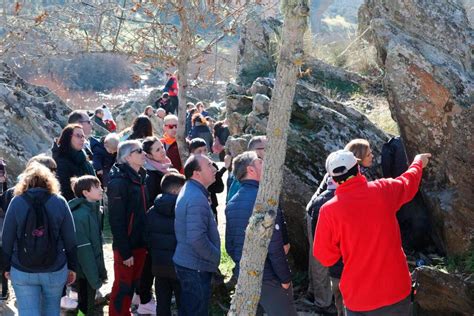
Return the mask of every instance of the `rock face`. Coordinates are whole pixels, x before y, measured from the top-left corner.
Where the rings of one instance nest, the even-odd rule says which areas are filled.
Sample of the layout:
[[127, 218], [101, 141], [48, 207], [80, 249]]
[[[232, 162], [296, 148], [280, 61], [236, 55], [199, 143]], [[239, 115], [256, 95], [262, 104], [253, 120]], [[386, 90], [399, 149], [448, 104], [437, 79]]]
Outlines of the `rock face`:
[[[296, 95], [294, 100], [285, 166], [285, 173], [280, 204], [284, 210], [288, 225], [291, 245], [291, 254], [295, 267], [302, 270], [306, 269], [308, 254], [306, 233], [305, 214], [305, 207], [325, 173], [324, 164], [326, 158], [330, 152], [344, 147], [353, 138], [365, 138], [370, 140], [375, 157], [379, 157], [382, 144], [388, 140], [386, 135], [368, 120], [363, 114], [352, 108], [331, 100], [316, 91], [314, 86], [307, 80], [299, 80], [296, 89]], [[254, 96], [250, 95], [253, 89], [248, 89], [248, 95], [227, 95], [227, 114], [230, 130], [233, 135], [226, 144], [228, 152], [234, 155], [244, 150], [249, 139], [248, 135], [237, 137], [236, 135], [247, 134], [260, 135], [265, 134], [268, 117], [268, 110], [264, 111], [265, 106], [256, 106], [256, 103], [266, 103], [273, 87], [273, 81], [266, 78], [257, 78], [252, 86], [260, 85], [260, 89]], [[379, 175], [378, 169], [379, 160], [369, 173], [369, 178]], [[235, 88], [227, 91], [243, 91]], [[261, 91], [267, 91], [269, 95], [263, 95]]]
[[112, 110], [114, 118], [117, 124], [117, 130], [120, 131], [126, 128], [131, 126], [134, 119], [138, 116], [143, 113], [146, 106], [146, 103], [135, 101], [129, 101], [116, 107]]
[[238, 54], [237, 64], [238, 84], [248, 85], [253, 82], [258, 76], [267, 76], [275, 71], [276, 67], [274, 58], [276, 49], [276, 37], [278, 37], [278, 33], [282, 23], [276, 19], [270, 18], [262, 22], [256, 11], [248, 15], [247, 19], [241, 31], [241, 35], [238, 46], [239, 51]]
[[31, 85], [18, 76], [4, 63], [0, 63], [0, 114], [0, 156], [6, 160], [10, 181], [14, 180], [19, 173], [23, 170], [28, 159], [35, 155], [42, 153], [49, 153], [54, 139], [59, 136], [62, 129], [67, 123], [67, 117], [71, 110], [68, 106], [47, 88]]
[[359, 30], [365, 30], [369, 25], [368, 39], [376, 46], [379, 64], [385, 68], [384, 84], [393, 117], [398, 123], [409, 156], [422, 152], [429, 152], [433, 154], [432, 162], [425, 172], [423, 188], [424, 198], [431, 208], [435, 221], [435, 226], [443, 241], [437, 246], [450, 254], [461, 254], [474, 250], [474, 188], [472, 184], [474, 159], [474, 33], [466, 16], [465, 10], [458, 2], [437, 0], [433, 1], [415, 0], [399, 1], [381, 0], [377, 1], [367, 0], [359, 12]]
[[429, 267], [419, 267], [414, 273], [419, 284], [416, 297], [416, 301], [423, 311], [423, 315], [471, 315], [474, 308], [474, 281], [473, 277], [467, 278], [461, 275], [449, 274], [444, 271]]

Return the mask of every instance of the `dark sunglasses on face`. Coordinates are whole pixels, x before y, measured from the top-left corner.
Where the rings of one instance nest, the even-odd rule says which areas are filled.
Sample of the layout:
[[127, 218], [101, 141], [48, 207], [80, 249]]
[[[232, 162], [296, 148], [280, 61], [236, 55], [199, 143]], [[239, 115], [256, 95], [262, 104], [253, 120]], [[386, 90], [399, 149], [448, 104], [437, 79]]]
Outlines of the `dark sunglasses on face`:
[[132, 154], [136, 152], [140, 154], [144, 151], [143, 150], [142, 148], [137, 148], [139, 149], [132, 150], [131, 153]]
[[83, 123], [91, 124], [91, 121], [89, 120], [81, 120], [78, 122]]
[[171, 129], [177, 128], [177, 124], [165, 124], [165, 126]]

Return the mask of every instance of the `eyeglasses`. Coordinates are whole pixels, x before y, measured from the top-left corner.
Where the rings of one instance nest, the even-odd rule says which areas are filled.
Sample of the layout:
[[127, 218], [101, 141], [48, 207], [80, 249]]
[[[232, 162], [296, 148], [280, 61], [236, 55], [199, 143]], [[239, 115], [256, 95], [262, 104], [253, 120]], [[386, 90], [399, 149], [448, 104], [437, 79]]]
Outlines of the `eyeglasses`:
[[73, 134], [74, 137], [81, 139], [85, 139], [85, 136], [82, 134]]
[[130, 154], [136, 153], [135, 152], [140, 154], [143, 153], [143, 149], [141, 148], [137, 148], [139, 149], [132, 150]]
[[176, 124], [165, 124], [164, 126], [168, 127], [169, 129], [173, 129], [178, 127], [178, 125]]
[[91, 124], [91, 121], [89, 120], [81, 120], [78, 122], [83, 123]]

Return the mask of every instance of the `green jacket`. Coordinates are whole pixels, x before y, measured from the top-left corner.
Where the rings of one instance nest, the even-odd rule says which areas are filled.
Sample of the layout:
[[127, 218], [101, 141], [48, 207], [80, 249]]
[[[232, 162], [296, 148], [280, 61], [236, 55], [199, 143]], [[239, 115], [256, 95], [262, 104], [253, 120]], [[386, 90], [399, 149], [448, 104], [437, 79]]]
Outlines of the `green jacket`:
[[77, 277], [86, 278], [91, 287], [95, 289], [100, 288], [103, 282], [107, 277], [107, 272], [105, 266], [102, 245], [100, 203], [92, 203], [83, 198], [76, 198], [68, 202], [72, 212], [76, 229], [77, 249], [78, 264], [77, 271]]

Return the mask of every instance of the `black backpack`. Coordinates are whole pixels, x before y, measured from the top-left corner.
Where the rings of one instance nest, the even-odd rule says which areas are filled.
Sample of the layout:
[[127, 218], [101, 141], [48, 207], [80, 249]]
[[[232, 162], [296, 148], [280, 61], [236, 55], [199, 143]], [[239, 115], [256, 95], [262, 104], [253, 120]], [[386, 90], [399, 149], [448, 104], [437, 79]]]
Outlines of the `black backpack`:
[[22, 195], [29, 207], [20, 237], [18, 241], [18, 254], [19, 262], [25, 267], [33, 269], [38, 268], [47, 268], [53, 265], [57, 257], [57, 241], [54, 235], [45, 206], [51, 195], [45, 194], [36, 197], [26, 193]]

